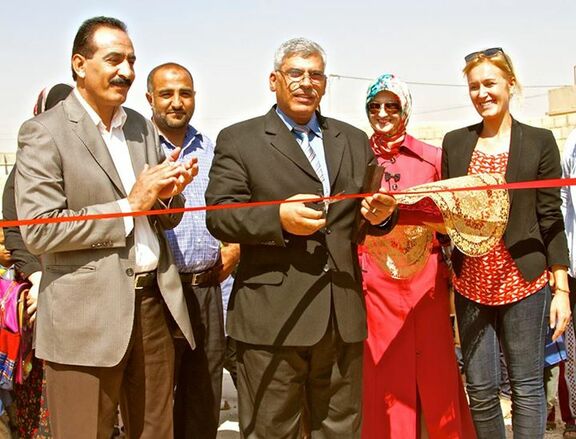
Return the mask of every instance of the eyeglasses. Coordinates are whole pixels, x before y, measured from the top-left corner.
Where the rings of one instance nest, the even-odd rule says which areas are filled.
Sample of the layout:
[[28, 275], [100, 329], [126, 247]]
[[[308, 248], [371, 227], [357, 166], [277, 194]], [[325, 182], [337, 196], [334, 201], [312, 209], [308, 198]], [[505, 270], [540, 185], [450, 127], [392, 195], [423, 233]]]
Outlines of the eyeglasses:
[[327, 79], [324, 73], [320, 71], [305, 71], [298, 69], [290, 69], [286, 71], [277, 70], [285, 76], [289, 78], [291, 83], [298, 82], [302, 82], [307, 75], [312, 84], [318, 85], [323, 83]]
[[490, 48], [480, 51], [476, 51], [469, 54], [464, 57], [466, 63], [467, 63], [471, 61], [477, 57], [481, 55], [488, 57], [492, 57], [498, 54], [504, 54], [504, 52], [502, 48], [498, 47], [493, 47], [495, 48]]
[[383, 108], [389, 114], [395, 114], [401, 112], [401, 104], [398, 102], [387, 102], [383, 103], [373, 102], [368, 103], [368, 109], [370, 113], [376, 114], [380, 112]]

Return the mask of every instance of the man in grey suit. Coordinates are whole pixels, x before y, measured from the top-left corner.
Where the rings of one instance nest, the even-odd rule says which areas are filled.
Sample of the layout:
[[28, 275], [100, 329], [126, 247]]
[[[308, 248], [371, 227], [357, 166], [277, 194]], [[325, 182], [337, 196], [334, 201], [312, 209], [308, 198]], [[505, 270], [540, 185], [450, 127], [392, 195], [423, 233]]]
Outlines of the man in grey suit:
[[[181, 215], [163, 214], [158, 215], [33, 225], [22, 228], [24, 240], [31, 252], [42, 255], [43, 274], [38, 302], [36, 330], [36, 355], [46, 361], [47, 396], [53, 437], [58, 438], [110, 438], [113, 428], [116, 408], [119, 402], [129, 438], [172, 438], [172, 380], [174, 356], [169, 323], [194, 346], [192, 330], [179, 278], [162, 231], [178, 224]], [[175, 164], [179, 149], [165, 160], [151, 123], [135, 112], [122, 106], [134, 77], [135, 53], [124, 23], [113, 18], [97, 17], [85, 21], [79, 29], [74, 42], [71, 62], [76, 88], [66, 100], [49, 111], [24, 123], [20, 130], [16, 178], [17, 209], [20, 218], [50, 218], [77, 215], [143, 211], [183, 206], [181, 192], [197, 172], [195, 161]]]
[[375, 229], [387, 222], [394, 209], [394, 199], [382, 193], [359, 200], [347, 199], [325, 207], [296, 201], [341, 193], [361, 193], [366, 170], [373, 158], [366, 134], [348, 124], [322, 116], [317, 109], [326, 89], [325, 56], [321, 47], [309, 40], [298, 38], [286, 42], [278, 49], [269, 82], [277, 103], [267, 114], [226, 128], [218, 136], [206, 197], [208, 205], [279, 200], [294, 201], [278, 205], [207, 211], [207, 227], [219, 240], [241, 243], [241, 257], [228, 310], [227, 330], [237, 342], [237, 358], [240, 426], [245, 438], [297, 438], [306, 406], [309, 415], [307, 429], [313, 438], [358, 438], [360, 433], [361, 409], [362, 342], [366, 335], [365, 314], [354, 233], [357, 216], [361, 214]]

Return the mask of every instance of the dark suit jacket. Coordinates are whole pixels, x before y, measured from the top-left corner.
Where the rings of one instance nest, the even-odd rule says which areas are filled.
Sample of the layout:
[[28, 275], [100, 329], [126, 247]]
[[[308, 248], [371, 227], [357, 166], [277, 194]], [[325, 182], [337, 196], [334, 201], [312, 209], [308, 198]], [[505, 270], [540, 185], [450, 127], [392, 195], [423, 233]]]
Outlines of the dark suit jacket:
[[[508, 224], [504, 236], [505, 244], [523, 276], [528, 282], [540, 276], [546, 268], [556, 264], [568, 266], [568, 252], [561, 209], [560, 188], [549, 189], [530, 189], [510, 191], [510, 212]], [[513, 119], [508, 163], [505, 177], [507, 182], [517, 182], [561, 177], [561, 171], [559, 151], [555, 139], [549, 130], [528, 126]], [[482, 123], [447, 133], [443, 141], [442, 178], [466, 176], [473, 152], [482, 129]], [[453, 266], [456, 273], [460, 273], [463, 256], [457, 249], [453, 254]]]
[[[120, 362], [128, 347], [134, 323], [134, 274], [135, 256], [133, 231], [126, 237], [122, 218], [35, 225], [20, 228], [29, 252], [42, 256], [43, 274], [40, 286], [36, 326], [36, 355], [40, 358], [63, 364], [104, 367], [114, 366]], [[107, 148], [97, 128], [73, 93], [68, 98], [53, 108], [24, 123], [19, 131], [16, 170], [16, 199], [19, 218], [43, 218], [90, 214], [105, 214], [121, 211], [117, 200], [125, 198], [130, 188], [124, 188]], [[157, 282], [167, 307], [189, 342], [194, 345], [192, 330], [179, 276], [162, 229], [173, 227], [180, 221], [182, 215], [161, 215], [148, 218], [160, 244]], [[147, 162], [153, 167], [164, 158], [152, 125], [134, 110], [126, 109], [127, 119], [123, 129], [134, 170], [137, 176]], [[172, 208], [184, 205], [183, 196], [173, 198]]]
[[[39, 258], [28, 251], [24, 243], [19, 227], [4, 227], [5, 248], [10, 251], [12, 260], [18, 273], [24, 278], [37, 271], [41, 271], [41, 266]], [[14, 166], [8, 177], [5, 184], [3, 193], [2, 206], [3, 218], [8, 221], [13, 220], [17, 220], [17, 216], [14, 184], [16, 168]]]
[[[341, 337], [347, 342], [359, 342], [366, 337], [365, 311], [355, 244], [352, 239], [355, 217], [359, 208], [359, 200], [346, 200], [330, 205], [326, 229], [309, 236], [296, 236], [282, 231], [279, 216], [279, 205], [207, 211], [207, 225], [213, 235], [226, 242], [241, 243], [241, 257], [228, 310], [227, 328], [231, 337], [247, 343], [280, 346], [309, 346], [319, 341], [326, 331], [330, 316], [334, 316]], [[294, 137], [272, 108], [266, 115], [228, 127], [219, 134], [206, 197], [208, 205], [285, 199], [299, 193], [322, 194], [322, 185]], [[320, 117], [325, 152], [332, 194], [343, 191], [348, 194], [360, 193], [366, 168], [373, 158], [366, 133], [337, 120]]]

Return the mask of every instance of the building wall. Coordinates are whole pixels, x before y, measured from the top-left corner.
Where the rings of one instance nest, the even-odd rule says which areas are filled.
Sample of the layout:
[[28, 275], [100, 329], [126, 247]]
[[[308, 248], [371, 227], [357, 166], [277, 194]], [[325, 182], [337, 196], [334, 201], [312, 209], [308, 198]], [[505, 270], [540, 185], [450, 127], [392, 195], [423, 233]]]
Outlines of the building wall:
[[[534, 119], [530, 119], [522, 122], [531, 125], [548, 129], [552, 131], [555, 138], [561, 151], [563, 150], [564, 144], [566, 139], [572, 130], [576, 129], [576, 113], [565, 114], [552, 116], [546, 116]], [[445, 133], [449, 131], [461, 127], [452, 123], [435, 123], [433, 124], [420, 124], [413, 127], [409, 130], [410, 134], [419, 139], [436, 146], [441, 146], [442, 140]]]
[[[539, 118], [522, 121], [530, 125], [546, 128], [552, 131], [558, 144], [560, 151], [562, 151], [566, 139], [572, 130], [576, 129], [576, 113], [572, 113], [553, 116], [546, 116]], [[462, 126], [452, 122], [450, 123], [441, 123], [419, 124], [410, 127], [409, 131], [411, 135], [421, 140], [436, 146], [441, 146], [442, 140], [446, 132]], [[16, 155], [15, 153], [0, 153], [0, 189], [2, 191], [6, 177], [10, 172], [13, 166]], [[364, 127], [369, 134], [373, 133], [368, 127]], [[1, 206], [1, 196], [0, 198], [0, 208]]]
[[16, 155], [15, 153], [0, 153], [0, 178], [9, 174], [14, 164]]

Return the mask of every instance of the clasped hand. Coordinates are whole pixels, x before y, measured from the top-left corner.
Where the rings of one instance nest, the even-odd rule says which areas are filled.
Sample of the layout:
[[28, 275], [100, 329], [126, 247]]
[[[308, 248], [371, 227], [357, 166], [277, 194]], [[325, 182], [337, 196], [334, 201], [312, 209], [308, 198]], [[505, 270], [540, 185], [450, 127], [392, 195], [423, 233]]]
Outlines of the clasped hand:
[[181, 193], [186, 186], [191, 182], [198, 172], [197, 158], [192, 158], [189, 162], [176, 163], [181, 148], [175, 148], [175, 150], [168, 156], [164, 162], [154, 166], [145, 165], [143, 170], [138, 176], [134, 185], [127, 198], [130, 204], [132, 211], [140, 211], [149, 210], [158, 199], [167, 199]]

